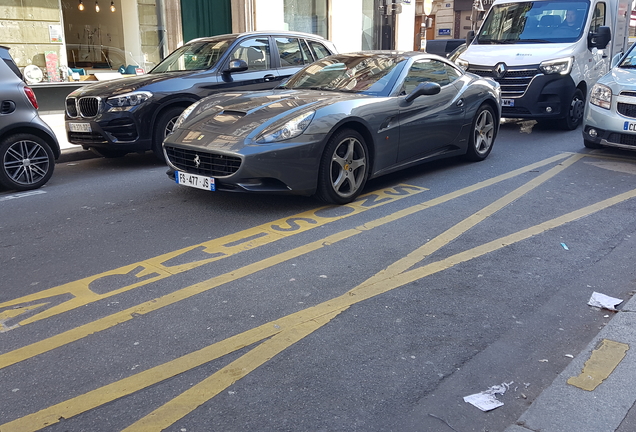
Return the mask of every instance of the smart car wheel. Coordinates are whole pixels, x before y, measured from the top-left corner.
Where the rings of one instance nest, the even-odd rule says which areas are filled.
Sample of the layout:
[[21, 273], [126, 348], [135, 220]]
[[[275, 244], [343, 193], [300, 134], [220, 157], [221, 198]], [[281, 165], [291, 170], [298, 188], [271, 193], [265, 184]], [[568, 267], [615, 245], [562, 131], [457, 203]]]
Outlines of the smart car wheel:
[[345, 204], [354, 200], [363, 190], [368, 175], [369, 165], [368, 151], [365, 141], [359, 133], [353, 130], [347, 129], [335, 134], [329, 141], [322, 156], [318, 177], [317, 196], [323, 201], [336, 204]]
[[491, 107], [487, 105], [482, 105], [477, 111], [473, 120], [466, 156], [467, 159], [473, 161], [479, 161], [483, 160], [488, 156], [492, 149], [496, 134], [495, 116]]
[[152, 150], [154, 154], [160, 161], [165, 162], [165, 159], [162, 146], [163, 141], [172, 131], [177, 120], [185, 108], [183, 107], [172, 107], [161, 113], [156, 121], [155, 126], [155, 132], [153, 138]]
[[561, 124], [564, 130], [573, 130], [577, 128], [581, 122], [584, 113], [585, 103], [584, 95], [580, 89], [577, 89], [574, 94], [570, 103], [570, 106], [566, 107], [568, 111], [564, 120]]
[[55, 160], [53, 153], [49, 145], [40, 137], [30, 134], [21, 133], [9, 136], [0, 143], [0, 160], [2, 164], [0, 171], [0, 184], [8, 189], [17, 190], [27, 190], [39, 188], [49, 180], [54, 170]]

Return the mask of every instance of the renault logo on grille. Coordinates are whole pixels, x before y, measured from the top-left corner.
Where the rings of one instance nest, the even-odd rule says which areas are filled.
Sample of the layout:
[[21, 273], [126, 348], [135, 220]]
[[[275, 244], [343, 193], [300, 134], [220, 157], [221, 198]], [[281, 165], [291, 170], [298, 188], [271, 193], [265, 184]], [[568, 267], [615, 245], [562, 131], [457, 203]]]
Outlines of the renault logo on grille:
[[199, 168], [201, 161], [199, 155], [197, 154], [193, 160], [194, 164], [195, 164], [196, 168]]
[[507, 71], [507, 67], [506, 67], [505, 63], [498, 63], [494, 68], [493, 72], [495, 76], [495, 77], [500, 79], [504, 77]]

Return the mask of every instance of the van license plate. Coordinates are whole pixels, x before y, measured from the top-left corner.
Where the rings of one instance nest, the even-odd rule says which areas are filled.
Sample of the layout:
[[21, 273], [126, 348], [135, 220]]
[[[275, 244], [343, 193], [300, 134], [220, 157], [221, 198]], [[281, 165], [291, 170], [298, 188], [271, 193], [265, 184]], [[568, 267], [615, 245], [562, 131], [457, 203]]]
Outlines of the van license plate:
[[204, 190], [215, 191], [215, 180], [214, 178], [197, 175], [176, 171], [175, 174], [175, 179], [178, 184]]
[[514, 99], [502, 99], [502, 106], [505, 107], [514, 107]]

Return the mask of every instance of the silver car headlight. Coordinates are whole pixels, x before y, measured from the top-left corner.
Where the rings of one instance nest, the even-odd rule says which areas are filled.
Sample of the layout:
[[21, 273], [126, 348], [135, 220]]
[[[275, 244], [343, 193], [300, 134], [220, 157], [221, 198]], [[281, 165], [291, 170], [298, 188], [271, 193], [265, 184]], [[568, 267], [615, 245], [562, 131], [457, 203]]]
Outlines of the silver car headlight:
[[108, 98], [105, 102], [111, 107], [108, 111], [121, 111], [122, 109], [127, 110], [135, 106], [141, 105], [152, 97], [152, 93], [145, 91], [136, 91]]
[[540, 63], [539, 68], [544, 74], [558, 74], [565, 75], [570, 74], [573, 62], [573, 57], [567, 57], [569, 58], [564, 58], [547, 61]]
[[469, 62], [460, 58], [458, 58], [455, 60], [455, 64], [460, 67], [464, 70], [468, 70], [469, 66]]
[[611, 109], [611, 105], [612, 93], [611, 89], [607, 86], [602, 84], [597, 83], [592, 86], [590, 97], [590, 103], [605, 109]]
[[281, 141], [293, 138], [302, 134], [311, 122], [316, 112], [312, 110], [313, 111], [306, 112], [292, 119], [281, 126], [267, 130], [256, 139], [256, 143], [268, 143]]
[[200, 104], [203, 100], [203, 98], [187, 107], [178, 118], [173, 127], [173, 131], [180, 127], [183, 123], [189, 116]]

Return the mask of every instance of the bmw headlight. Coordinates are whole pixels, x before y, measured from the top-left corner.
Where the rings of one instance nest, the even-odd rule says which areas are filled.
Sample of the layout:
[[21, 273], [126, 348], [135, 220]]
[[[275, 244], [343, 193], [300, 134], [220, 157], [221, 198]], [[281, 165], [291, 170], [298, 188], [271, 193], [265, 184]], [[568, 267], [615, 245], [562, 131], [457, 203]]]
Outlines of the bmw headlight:
[[557, 74], [566, 75], [570, 73], [572, 67], [573, 61], [573, 57], [565, 58], [547, 61], [542, 62], [539, 66], [539, 69], [545, 74]]
[[199, 105], [202, 101], [202, 99], [187, 107], [182, 113], [177, 120], [174, 125], [173, 130], [175, 130], [180, 127], [183, 123], [189, 116]]
[[127, 110], [135, 106], [140, 105], [148, 100], [152, 97], [152, 93], [145, 91], [136, 91], [108, 98], [106, 101], [108, 105], [112, 107], [109, 111]]
[[469, 64], [469, 62], [460, 58], [458, 58], [455, 60], [455, 64], [460, 67], [464, 70], [468, 70]]
[[306, 112], [292, 119], [281, 126], [275, 127], [277, 128], [267, 130], [256, 139], [256, 143], [268, 143], [281, 141], [293, 138], [302, 134], [311, 122], [316, 112], [312, 110], [313, 111]]
[[608, 110], [611, 108], [612, 91], [608, 86], [601, 84], [596, 83], [592, 88], [590, 96], [590, 103], [592, 104]]

